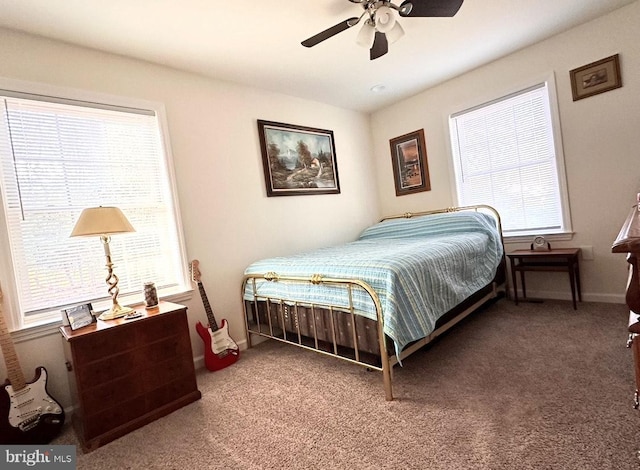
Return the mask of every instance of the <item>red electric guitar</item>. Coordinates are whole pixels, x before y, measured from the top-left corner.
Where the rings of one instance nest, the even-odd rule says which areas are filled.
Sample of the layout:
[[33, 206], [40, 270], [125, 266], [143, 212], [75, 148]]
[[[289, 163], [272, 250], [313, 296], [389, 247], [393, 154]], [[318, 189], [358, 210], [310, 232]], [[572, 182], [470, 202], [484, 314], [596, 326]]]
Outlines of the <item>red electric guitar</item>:
[[196, 325], [197, 332], [204, 342], [205, 362], [206, 368], [210, 371], [217, 371], [235, 363], [239, 358], [240, 352], [238, 346], [229, 335], [227, 321], [223, 319], [219, 328], [201, 281], [201, 274], [199, 270], [199, 260], [192, 260], [191, 265], [192, 280], [198, 285], [200, 294], [207, 316], [209, 323], [207, 328], [198, 321]]
[[[32, 382], [27, 383], [20, 367], [14, 345], [8, 330], [0, 304], [0, 345], [6, 366], [8, 378], [4, 385], [4, 390], [0, 390], [0, 445], [15, 444], [24, 445], [47, 444], [59, 433], [65, 421], [65, 413], [60, 404], [48, 394], [46, 387], [47, 379], [47, 370], [41, 366], [37, 368], [35, 377]], [[2, 295], [0, 291], [0, 303], [2, 300]]]

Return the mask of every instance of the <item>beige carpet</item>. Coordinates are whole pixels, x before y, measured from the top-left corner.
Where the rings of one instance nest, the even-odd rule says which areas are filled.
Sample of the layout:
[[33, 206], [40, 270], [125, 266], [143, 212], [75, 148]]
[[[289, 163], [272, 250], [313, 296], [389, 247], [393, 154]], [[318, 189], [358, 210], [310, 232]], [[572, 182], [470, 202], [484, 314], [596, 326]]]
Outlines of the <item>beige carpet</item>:
[[[244, 352], [239, 363], [216, 373], [201, 371], [197, 378], [203, 399], [86, 455], [78, 450], [78, 469], [384, 469], [640, 469], [637, 452], [640, 447], [640, 413], [632, 408], [633, 380], [631, 351], [625, 348], [628, 313], [622, 305], [584, 303], [574, 312], [569, 302], [551, 301], [515, 305], [503, 299], [470, 317], [432, 345], [412, 356], [394, 373], [395, 402], [385, 402], [380, 374], [338, 360], [271, 341]], [[55, 444], [76, 444], [74, 433], [68, 425]]]

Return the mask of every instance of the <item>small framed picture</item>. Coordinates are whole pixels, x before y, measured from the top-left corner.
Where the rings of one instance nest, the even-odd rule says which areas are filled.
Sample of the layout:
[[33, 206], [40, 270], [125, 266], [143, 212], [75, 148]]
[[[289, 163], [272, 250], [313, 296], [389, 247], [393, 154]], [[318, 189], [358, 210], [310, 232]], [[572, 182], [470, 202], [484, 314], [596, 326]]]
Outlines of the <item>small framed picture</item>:
[[622, 83], [619, 59], [619, 55], [617, 54], [603, 59], [572, 70], [570, 72], [573, 101], [581, 99], [615, 89], [622, 87]]
[[431, 190], [427, 159], [426, 144], [424, 133], [424, 129], [421, 129], [390, 140], [390, 146], [396, 193], [397, 196]]
[[92, 303], [88, 303], [63, 309], [63, 313], [72, 331], [91, 324], [95, 321], [92, 309]]

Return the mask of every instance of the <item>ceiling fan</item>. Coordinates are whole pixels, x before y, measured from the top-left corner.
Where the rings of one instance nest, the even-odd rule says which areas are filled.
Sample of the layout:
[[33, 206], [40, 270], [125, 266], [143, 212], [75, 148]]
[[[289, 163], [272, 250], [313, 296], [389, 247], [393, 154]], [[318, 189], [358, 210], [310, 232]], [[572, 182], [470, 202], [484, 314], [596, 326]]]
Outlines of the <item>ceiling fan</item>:
[[301, 42], [304, 47], [312, 47], [329, 38], [356, 25], [365, 17], [365, 22], [357, 37], [357, 43], [370, 49], [370, 60], [376, 59], [388, 53], [388, 44], [394, 42], [404, 35], [404, 31], [396, 19], [396, 12], [402, 17], [453, 17], [459, 10], [464, 0], [405, 0], [398, 6], [387, 0], [348, 0], [352, 3], [360, 4], [365, 11], [358, 17], [351, 17]]

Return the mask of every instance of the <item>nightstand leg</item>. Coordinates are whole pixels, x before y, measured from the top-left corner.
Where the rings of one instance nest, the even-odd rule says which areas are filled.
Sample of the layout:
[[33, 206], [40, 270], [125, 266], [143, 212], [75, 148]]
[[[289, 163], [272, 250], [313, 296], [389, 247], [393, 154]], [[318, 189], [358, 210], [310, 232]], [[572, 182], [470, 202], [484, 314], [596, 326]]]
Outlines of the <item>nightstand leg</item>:
[[515, 263], [513, 258], [511, 258], [510, 261], [512, 280], [513, 287], [514, 293], [514, 299], [515, 305], [518, 305], [517, 281], [517, 277], [515, 269]]
[[578, 296], [578, 300], [582, 303], [581, 289], [580, 274], [579, 263], [579, 259], [580, 258], [576, 257], [575, 263], [576, 283]]
[[572, 299], [573, 305], [574, 310], [577, 310], [576, 297], [576, 282], [574, 268], [575, 270], [575, 265], [572, 261], [569, 264], [569, 270], [568, 268], [569, 273], [571, 288]]

